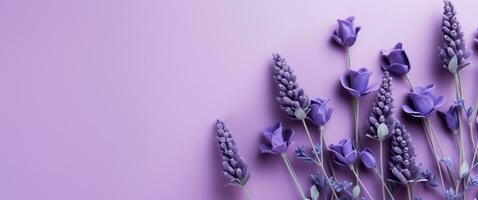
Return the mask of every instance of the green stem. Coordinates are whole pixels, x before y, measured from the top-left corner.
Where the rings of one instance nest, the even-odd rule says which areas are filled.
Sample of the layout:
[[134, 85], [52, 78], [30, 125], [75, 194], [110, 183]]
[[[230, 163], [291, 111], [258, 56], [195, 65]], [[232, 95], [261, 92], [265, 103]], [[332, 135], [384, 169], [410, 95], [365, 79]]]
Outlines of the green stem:
[[[462, 113], [462, 109], [459, 109], [458, 112], [459, 133], [460, 139], [460, 165], [464, 162], [466, 155], [465, 156], [464, 145], [463, 125]], [[454, 74], [455, 83], [456, 95], [457, 100], [459, 101], [463, 100], [463, 96], [461, 86], [461, 80], [459, 72], [458, 72]]]
[[[319, 128], [320, 136], [322, 151], [321, 158], [321, 162], [324, 163], [324, 159], [323, 157], [324, 153], [328, 152], [328, 148], [325, 136], [325, 130], [324, 126], [320, 126]], [[335, 171], [333, 167], [332, 163], [330, 159], [327, 159], [327, 163], [330, 171], [335, 180], [336, 178], [336, 176]]]
[[248, 200], [252, 200], [250, 193], [246, 185], [242, 185], [242, 187], [245, 193]]
[[429, 127], [428, 129], [427, 119], [424, 119], [423, 122], [424, 129], [427, 140], [430, 148], [434, 156], [439, 174], [443, 191], [446, 191], [445, 188], [444, 180], [441, 167], [439, 162], [440, 162], [438, 157], [437, 154], [436, 149], [429, 132], [430, 132]]
[[351, 56], [350, 49], [348, 46], [346, 49], [347, 63], [347, 68], [350, 69], [351, 69]]
[[[382, 177], [384, 177], [384, 173], [383, 160], [383, 143], [384, 142], [380, 141], [380, 146], [379, 144], [380, 150], [380, 169]], [[386, 186], [385, 184], [382, 184], [382, 198], [383, 199], [385, 200], [386, 198], [385, 192]], [[382, 183], [384, 182], [383, 178], [382, 180]], [[388, 188], [387, 189], [388, 191]]]
[[315, 157], [319, 163], [319, 167], [321, 170], [331, 190], [333, 195], [337, 200], [339, 199], [338, 196], [332, 186], [332, 184], [324, 168], [323, 163], [320, 162], [320, 158], [319, 157], [310, 133], [306, 124], [305, 119], [303, 119], [301, 120], [311, 145], [313, 150], [313, 155], [314, 153]]
[[282, 152], [281, 155], [286, 165], [291, 176], [298, 191], [302, 199], [305, 200], [306, 198], [305, 194], [302, 189], [300, 185], [299, 181], [291, 164], [286, 152]]
[[[356, 97], [354, 97], [353, 100], [353, 108], [354, 122], [354, 126], [355, 144], [355, 149], [360, 150], [360, 144], [359, 125], [359, 99]], [[355, 169], [357, 170], [357, 174], [359, 173], [359, 169], [357, 161], [355, 164]], [[358, 182], [358, 180], [356, 180], [356, 185]]]
[[361, 186], [369, 197], [370, 197], [371, 200], [375, 200], [374, 199], [365, 186], [359, 177], [358, 173], [355, 170], [353, 166], [350, 166], [350, 170], [352, 171], [355, 176], [356, 179]]
[[408, 199], [411, 200], [413, 200], [412, 187], [411, 183], [410, 185], [409, 183], [407, 186]]

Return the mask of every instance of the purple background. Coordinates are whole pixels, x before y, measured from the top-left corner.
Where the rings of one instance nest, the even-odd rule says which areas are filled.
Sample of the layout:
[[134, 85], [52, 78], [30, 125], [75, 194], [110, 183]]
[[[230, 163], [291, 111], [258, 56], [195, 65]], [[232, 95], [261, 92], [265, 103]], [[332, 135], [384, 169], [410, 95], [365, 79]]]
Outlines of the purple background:
[[[341, 91], [338, 79], [345, 71], [345, 53], [331, 44], [329, 36], [336, 25], [336, 19], [354, 15], [357, 23], [363, 27], [352, 50], [353, 68], [364, 66], [374, 71], [372, 82], [380, 79], [378, 50], [392, 48], [397, 41], [403, 42], [411, 60], [413, 83], [421, 85], [436, 82], [440, 94], [448, 95], [446, 107], [454, 93], [453, 78], [439, 65], [436, 47], [441, 44], [440, 24], [443, 2], [438, 0], [370, 1], [332, 1], [323, 4], [316, 0], [279, 1], [275, 0], [201, 0], [134, 0], [45, 0], [41, 1], [16, 0], [0, 2], [0, 91], [2, 95], [0, 106], [0, 199], [17, 200], [37, 199], [60, 200], [110, 199], [125, 200], [182, 199], [245, 199], [239, 188], [223, 187], [225, 180], [221, 175], [213, 126], [215, 118], [222, 118], [232, 131], [243, 155], [253, 174], [249, 183], [253, 199], [297, 199], [297, 195], [285, 167], [279, 157], [258, 155], [260, 130], [278, 121], [287, 121], [274, 100], [275, 90], [272, 83], [270, 61], [272, 52], [280, 52], [296, 70], [300, 83], [311, 97], [330, 98], [335, 109], [331, 122], [326, 126], [328, 141], [333, 142], [352, 135], [350, 98]], [[471, 47], [472, 33], [478, 25], [476, 10], [478, 1], [455, 1], [464, 30], [467, 46]], [[413, 120], [403, 119], [417, 145], [418, 158], [425, 168], [436, 170], [420, 124]], [[476, 98], [476, 65], [472, 64], [464, 72], [465, 99], [471, 101]], [[438, 129], [440, 138], [449, 155], [458, 156], [452, 138], [445, 130], [437, 117], [433, 115], [432, 120]], [[293, 163], [302, 179], [304, 187], [309, 185], [308, 177], [315, 168], [294, 159]], [[396, 105], [402, 105], [407, 87], [405, 81], [394, 79]], [[369, 189], [379, 197], [379, 180], [371, 173], [363, 172]], [[300, 124], [288, 121], [286, 125], [297, 129], [295, 146], [306, 143]], [[374, 94], [362, 101], [360, 124], [364, 124]], [[417, 185], [415, 194], [431, 200], [439, 190], [429, 190]], [[477, 54], [473, 54], [469, 61], [477, 64]], [[404, 117], [397, 108], [397, 116]]]

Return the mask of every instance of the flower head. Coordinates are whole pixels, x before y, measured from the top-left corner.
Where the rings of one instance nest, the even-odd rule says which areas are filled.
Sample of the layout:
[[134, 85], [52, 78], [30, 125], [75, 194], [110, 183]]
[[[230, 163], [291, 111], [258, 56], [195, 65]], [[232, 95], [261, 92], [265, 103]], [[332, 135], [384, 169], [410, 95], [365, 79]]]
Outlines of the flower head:
[[[443, 46], [439, 48], [439, 54], [442, 59], [443, 63], [443, 67], [449, 70], [453, 73], [460, 70], [469, 64], [466, 60], [469, 57], [470, 53], [465, 46], [464, 37], [463, 39], [464, 34], [458, 21], [456, 16], [457, 12], [453, 4], [448, 0], [444, 0], [444, 9], [442, 21], [443, 44]], [[457, 61], [456, 69], [450, 69], [449, 64], [453, 57], [457, 56], [456, 57]]]
[[358, 156], [358, 154], [353, 145], [353, 143], [351, 139], [344, 139], [338, 142], [340, 143], [336, 145], [331, 143], [330, 147], [330, 151], [333, 153], [334, 157], [334, 162], [337, 164], [344, 166], [349, 166], [353, 165], [356, 161]]
[[435, 86], [431, 84], [425, 87], [416, 87], [413, 92], [408, 92], [408, 95], [411, 101], [412, 105], [403, 105], [402, 108], [404, 111], [414, 117], [423, 118], [427, 118], [439, 107], [443, 104], [444, 100], [444, 96], [435, 97], [435, 92], [434, 94]]
[[448, 110], [449, 111], [444, 112], [442, 111], [438, 111], [438, 112], [444, 121], [448, 129], [458, 129], [459, 125], [458, 120], [458, 112], [462, 107], [463, 104], [461, 103], [456, 102], [452, 104]]
[[265, 129], [263, 132], [264, 143], [260, 146], [260, 149], [261, 153], [280, 154], [286, 151], [288, 146], [292, 143], [292, 138], [294, 134], [294, 133], [293, 129], [283, 128], [281, 123], [278, 123], [273, 126]]
[[371, 75], [372, 72], [371, 72], [365, 68], [361, 68], [357, 71], [353, 70], [350, 70], [344, 75], [340, 78], [341, 83], [343, 88], [345, 88], [352, 96], [356, 97], [360, 97], [375, 91], [378, 90], [379, 86], [377, 83], [373, 84], [369, 86], [369, 79]]
[[228, 128], [224, 124], [221, 120], [217, 120], [216, 125], [218, 145], [219, 147], [220, 153], [222, 157], [222, 167], [223, 167], [222, 171], [224, 175], [230, 179], [230, 184], [244, 185], [246, 184], [250, 176], [248, 172], [247, 167], [239, 153], [237, 146]]
[[394, 128], [392, 131], [392, 138], [391, 143], [390, 158], [388, 164], [391, 172], [397, 181], [406, 186], [410, 182], [414, 182], [421, 175], [421, 171], [420, 166], [416, 164], [415, 159], [416, 155], [414, 149], [413, 142], [411, 136], [407, 131], [403, 125], [397, 120]]
[[377, 165], [375, 157], [373, 153], [370, 149], [366, 148], [360, 152], [359, 157], [362, 162], [366, 168], [367, 167], [369, 169], [373, 169], [377, 167]]
[[394, 104], [393, 106], [392, 87], [392, 78], [388, 71], [384, 71], [384, 75], [381, 83], [380, 88], [377, 93], [377, 96], [373, 104], [372, 111], [370, 114], [368, 122], [369, 136], [374, 137], [372, 138], [380, 139], [378, 133], [378, 129], [381, 124], [385, 124], [388, 128], [393, 124], [394, 120], [393, 112]]
[[350, 47], [355, 43], [357, 36], [357, 35], [361, 28], [360, 26], [356, 27], [355, 27], [353, 22], [355, 18], [352, 16], [345, 20], [339, 19], [337, 20], [338, 24], [338, 28], [334, 31], [334, 33], [332, 37], [338, 45], [345, 47]]
[[319, 98], [316, 99], [311, 101], [310, 110], [308, 113], [308, 119], [316, 125], [318, 126], [322, 126], [326, 124], [330, 118], [332, 113], [334, 109], [332, 108], [328, 108], [327, 106], [327, 102], [328, 104], [329, 100], [323, 100]]
[[383, 70], [388, 71], [394, 75], [398, 76], [402, 76], [409, 72], [410, 70], [410, 63], [406, 53], [402, 48], [402, 43], [398, 42], [392, 50], [389, 50], [381, 51], [381, 55], [382, 55], [384, 59], [384, 63], [382, 65]]
[[308, 112], [310, 104], [310, 100], [302, 88], [301, 89], [296, 81], [296, 77], [293, 72], [292, 68], [286, 63], [285, 59], [278, 54], [273, 54], [273, 78], [275, 81], [279, 90], [278, 96], [276, 98], [281, 108], [281, 109], [285, 111], [289, 118], [293, 119], [302, 120], [306, 118], [306, 113]]

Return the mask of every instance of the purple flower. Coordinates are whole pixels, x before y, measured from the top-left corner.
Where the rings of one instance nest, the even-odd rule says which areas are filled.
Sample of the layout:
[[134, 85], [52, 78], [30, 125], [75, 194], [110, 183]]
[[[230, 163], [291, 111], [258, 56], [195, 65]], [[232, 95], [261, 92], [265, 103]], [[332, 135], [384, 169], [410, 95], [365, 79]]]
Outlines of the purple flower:
[[355, 18], [353, 16], [351, 17], [350, 17], [345, 20], [338, 19], [337, 22], [338, 22], [338, 26], [337, 30], [335, 30], [333, 35], [332, 36], [336, 43], [344, 47], [350, 47], [355, 43], [357, 36], [357, 35], [360, 30], [360, 26], [356, 27], [354, 26], [353, 22]]
[[384, 58], [384, 63], [382, 64], [382, 68], [386, 71], [388, 71], [394, 75], [398, 76], [402, 76], [409, 72], [410, 70], [410, 63], [406, 53], [405, 52], [402, 48], [402, 43], [398, 42], [392, 50], [381, 51], [381, 54]]
[[330, 118], [332, 113], [334, 109], [332, 108], [328, 108], [327, 106], [327, 102], [328, 104], [329, 100], [323, 100], [319, 98], [316, 99], [311, 101], [310, 110], [308, 113], [308, 119], [316, 125], [318, 126], [322, 126], [326, 124]]
[[455, 102], [450, 107], [447, 112], [439, 111], [438, 111], [440, 115], [444, 121], [448, 129], [458, 129], [459, 125], [458, 120], [458, 111], [462, 108], [462, 104]]
[[413, 143], [411, 136], [407, 131], [400, 121], [397, 120], [394, 127], [391, 131], [392, 139], [391, 138], [390, 155], [389, 153], [390, 158], [388, 163], [390, 171], [398, 182], [404, 185], [408, 185], [410, 181], [413, 182], [420, 177], [421, 171], [420, 166], [416, 164], [415, 160], [416, 156]]
[[389, 72], [385, 70], [380, 87], [377, 93], [377, 96], [373, 104], [372, 111], [370, 114], [368, 122], [369, 136], [374, 138], [379, 139], [378, 135], [378, 128], [380, 124], [384, 124], [388, 126], [387, 127], [391, 126], [394, 121], [393, 111], [394, 105], [393, 106], [392, 87], [392, 78]]
[[341, 77], [340, 80], [342, 85], [352, 96], [356, 97], [360, 97], [372, 92], [378, 90], [379, 86], [377, 83], [373, 84], [369, 87], [369, 79], [370, 77], [372, 72], [371, 72], [365, 68], [361, 68], [357, 71], [353, 70], [349, 70], [346, 74]]
[[[441, 28], [443, 35], [443, 46], [439, 48], [439, 54], [442, 59], [443, 63], [443, 67], [448, 69], [453, 73], [460, 70], [469, 64], [466, 60], [469, 57], [470, 53], [466, 48], [464, 38], [464, 34], [458, 21], [456, 15], [456, 10], [453, 4], [448, 0], [444, 0], [444, 9], [442, 21], [442, 28]], [[456, 69], [449, 69], [449, 64], [453, 57], [457, 56], [457, 64]]]
[[298, 120], [302, 120], [306, 118], [306, 113], [308, 112], [310, 104], [310, 100], [303, 90], [298, 84], [295, 76], [291, 67], [287, 63], [284, 58], [277, 54], [273, 54], [273, 78], [275, 81], [279, 90], [279, 92], [276, 98], [279, 104], [281, 109], [287, 114], [289, 118]]
[[358, 154], [356, 150], [354, 148], [353, 143], [351, 139], [344, 139], [340, 141], [338, 145], [331, 144], [330, 146], [330, 150], [333, 154], [335, 158], [334, 161], [336, 163], [343, 166], [349, 166], [353, 165], [356, 161]]
[[292, 143], [292, 138], [294, 134], [294, 133], [293, 129], [283, 128], [281, 123], [278, 123], [273, 126], [265, 129], [263, 132], [264, 143], [260, 146], [260, 149], [261, 153], [280, 154], [286, 151], [288, 146]]
[[403, 105], [402, 108], [405, 112], [415, 117], [422, 118], [428, 118], [432, 114], [435, 109], [443, 104], [444, 100], [444, 96], [435, 97], [434, 92], [435, 88], [434, 84], [430, 84], [425, 87], [416, 87], [413, 92], [408, 92], [408, 95], [411, 101], [412, 105]]
[[474, 40], [475, 45], [478, 45], [478, 28], [475, 33], [474, 37], [473, 41]]
[[221, 120], [217, 120], [216, 125], [218, 145], [219, 147], [220, 153], [222, 157], [222, 171], [224, 175], [230, 179], [230, 184], [244, 185], [246, 184], [250, 176], [248, 172], [247, 167], [239, 153], [237, 146], [231, 134], [228, 129]]
[[360, 152], [359, 157], [363, 164], [369, 169], [373, 169], [377, 167], [377, 165], [375, 157], [373, 153], [370, 149], [366, 148], [364, 150]]

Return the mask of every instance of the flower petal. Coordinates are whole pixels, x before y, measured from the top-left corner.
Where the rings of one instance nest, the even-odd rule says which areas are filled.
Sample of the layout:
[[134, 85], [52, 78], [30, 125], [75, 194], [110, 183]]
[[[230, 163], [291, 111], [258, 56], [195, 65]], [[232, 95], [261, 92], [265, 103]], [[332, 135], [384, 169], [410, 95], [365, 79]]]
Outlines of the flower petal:
[[422, 116], [421, 113], [418, 112], [413, 110], [412, 108], [407, 105], [402, 105], [402, 110], [407, 113], [414, 117], [423, 118], [424, 118], [423, 114]]
[[382, 66], [383, 69], [390, 72], [391, 73], [396, 76], [402, 76], [409, 72], [410, 68], [408, 65], [401, 64], [395, 63], [387, 66], [383, 65]]
[[264, 154], [277, 154], [277, 153], [273, 151], [270, 147], [263, 144], [260, 146], [260, 152]]
[[[371, 72], [367, 71], [361, 71], [357, 76], [353, 78], [352, 83], [352, 88], [361, 93], [365, 92], [367, 88], [370, 76], [371, 76]], [[360, 70], [362, 70], [361, 68]]]
[[360, 93], [357, 91], [351, 88], [350, 84], [348, 83], [350, 83], [349, 78], [347, 75], [343, 75], [342, 77], [341, 75], [340, 81], [342, 85], [342, 87], [348, 91], [352, 96], [356, 97], [360, 97]]
[[434, 100], [435, 99], [432, 99], [428, 96], [419, 94], [411, 93], [409, 93], [409, 95], [413, 103], [415, 110], [416, 111], [420, 113], [421, 115], [426, 116], [433, 112], [435, 107]]

